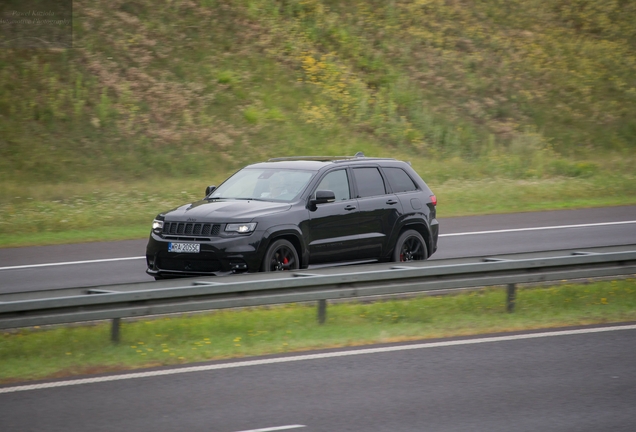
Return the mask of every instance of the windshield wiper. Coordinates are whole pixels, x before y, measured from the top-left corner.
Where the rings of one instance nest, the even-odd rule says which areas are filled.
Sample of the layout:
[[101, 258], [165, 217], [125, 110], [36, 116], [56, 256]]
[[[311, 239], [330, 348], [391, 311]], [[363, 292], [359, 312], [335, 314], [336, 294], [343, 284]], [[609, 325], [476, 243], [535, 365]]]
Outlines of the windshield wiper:
[[234, 198], [232, 199], [241, 200], [248, 200], [263, 201], [267, 201], [267, 200], [260, 198]]
[[210, 197], [212, 198], [208, 198], [208, 200], [245, 200], [268, 201], [260, 198], [254, 198], [230, 197]]

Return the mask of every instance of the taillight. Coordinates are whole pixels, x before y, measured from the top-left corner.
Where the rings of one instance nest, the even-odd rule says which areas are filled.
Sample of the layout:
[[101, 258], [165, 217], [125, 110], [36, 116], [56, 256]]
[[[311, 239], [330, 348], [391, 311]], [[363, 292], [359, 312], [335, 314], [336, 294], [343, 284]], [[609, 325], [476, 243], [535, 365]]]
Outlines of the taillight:
[[437, 199], [435, 195], [430, 195], [430, 198], [433, 205], [436, 206], [437, 204]]

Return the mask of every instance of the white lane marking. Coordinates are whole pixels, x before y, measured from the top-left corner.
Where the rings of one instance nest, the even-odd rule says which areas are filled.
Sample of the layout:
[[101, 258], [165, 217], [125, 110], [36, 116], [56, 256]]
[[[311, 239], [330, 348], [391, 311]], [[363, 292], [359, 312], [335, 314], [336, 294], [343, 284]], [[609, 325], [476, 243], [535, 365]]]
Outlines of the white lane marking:
[[611, 222], [599, 223], [585, 224], [567, 225], [555, 226], [539, 227], [521, 228], [509, 229], [495, 230], [471, 232], [440, 234], [439, 237], [463, 236], [470, 235], [495, 234], [500, 233], [519, 232], [530, 231], [549, 230], [560, 229], [581, 228], [588, 227], [609, 226], [613, 225], [636, 224], [636, 220], [632, 221], [627, 221]]
[[43, 267], [60, 266], [66, 265], [87, 264], [122, 261], [142, 259], [146, 259], [144, 255], [139, 257], [131, 257], [115, 258], [107, 259], [89, 260], [68, 262], [48, 263], [43, 264], [21, 265], [16, 266], [0, 267], [0, 270], [9, 270], [22, 269]]
[[284, 426], [265, 428], [248, 430], [242, 431], [238, 431], [241, 432], [267, 432], [292, 429], [301, 428], [307, 427], [304, 425], [286, 425], [288, 426]]
[[491, 337], [448, 341], [365, 349], [274, 358], [207, 365], [143, 372], [70, 380], [0, 388], [0, 394], [5, 393], [61, 387], [152, 377], [173, 375], [185, 373], [198, 372], [244, 367], [322, 359], [360, 355], [443, 347], [532, 339], [562, 336], [609, 332], [627, 330], [636, 330], [636, 325], [631, 325], [570, 330]]
[[[636, 220], [632, 221], [626, 221], [584, 224], [555, 226], [541, 227], [523, 228], [496, 230], [458, 233], [440, 234], [439, 237], [464, 236], [503, 233], [544, 230], [563, 229], [617, 225], [628, 224], [636, 224]], [[120, 261], [130, 260], [145, 259], [145, 256], [140, 256], [136, 257], [130, 257], [106, 259], [66, 262], [52, 263], [0, 267], [0, 271], [5, 270], [10, 270], [57, 266], [81, 264], [89, 264]]]

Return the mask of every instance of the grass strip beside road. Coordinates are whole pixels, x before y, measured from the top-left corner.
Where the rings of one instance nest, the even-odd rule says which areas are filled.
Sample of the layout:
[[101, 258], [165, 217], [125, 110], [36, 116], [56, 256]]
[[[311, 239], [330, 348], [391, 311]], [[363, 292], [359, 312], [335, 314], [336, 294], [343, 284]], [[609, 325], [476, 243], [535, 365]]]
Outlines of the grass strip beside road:
[[317, 323], [315, 305], [296, 304], [235, 310], [225, 310], [193, 315], [123, 322], [121, 329], [121, 342], [117, 345], [110, 343], [110, 321], [91, 325], [40, 329], [34, 328], [0, 333], [0, 384], [173, 365], [224, 359], [332, 348], [514, 331], [619, 322], [636, 321], [636, 278], [594, 282], [579, 285], [569, 284], [547, 288], [522, 288], [518, 290], [515, 313], [505, 313], [505, 290], [494, 288], [449, 295], [423, 296], [407, 299], [329, 304], [327, 311], [327, 321], [323, 326]]
[[[160, 212], [202, 198], [206, 183], [197, 179], [171, 179], [160, 181], [143, 181], [102, 185], [56, 185], [23, 187], [4, 185], [0, 186], [0, 247], [16, 247], [147, 238], [153, 218]], [[448, 217], [531, 211], [542, 211], [636, 204], [636, 182], [633, 176], [620, 176], [600, 175], [592, 178], [556, 178], [527, 180], [493, 179], [447, 181], [440, 184], [428, 182], [438, 199], [438, 218], [442, 221]]]

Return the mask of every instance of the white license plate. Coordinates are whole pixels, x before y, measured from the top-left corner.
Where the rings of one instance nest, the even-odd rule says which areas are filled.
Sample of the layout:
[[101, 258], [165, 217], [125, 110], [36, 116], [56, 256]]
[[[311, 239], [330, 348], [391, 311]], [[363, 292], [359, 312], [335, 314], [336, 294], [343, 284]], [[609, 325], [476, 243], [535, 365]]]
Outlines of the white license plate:
[[186, 243], [169, 243], [168, 248], [168, 252], [185, 253], [200, 253], [200, 244]]

